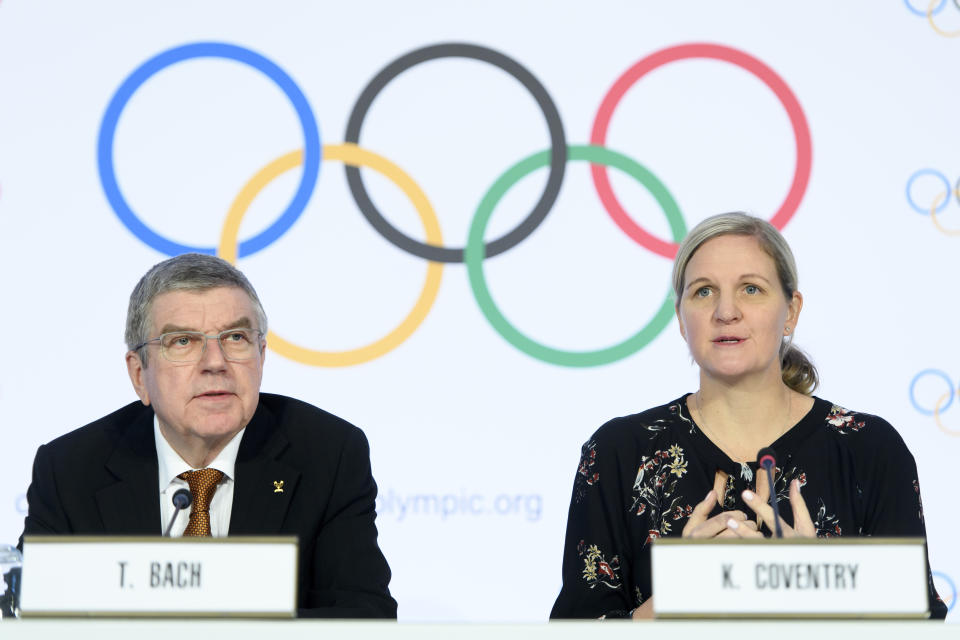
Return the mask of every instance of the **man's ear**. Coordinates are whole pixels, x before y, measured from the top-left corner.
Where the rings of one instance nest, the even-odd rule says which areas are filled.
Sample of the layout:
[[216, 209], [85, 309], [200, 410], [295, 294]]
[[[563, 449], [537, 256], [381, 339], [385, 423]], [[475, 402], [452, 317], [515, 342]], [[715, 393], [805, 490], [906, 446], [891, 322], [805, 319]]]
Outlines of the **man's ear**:
[[145, 366], [140, 357], [139, 353], [132, 351], [128, 351], [126, 355], [126, 363], [130, 379], [136, 393], [144, 405], [149, 406], [150, 402], [148, 390], [144, 382], [144, 372]]

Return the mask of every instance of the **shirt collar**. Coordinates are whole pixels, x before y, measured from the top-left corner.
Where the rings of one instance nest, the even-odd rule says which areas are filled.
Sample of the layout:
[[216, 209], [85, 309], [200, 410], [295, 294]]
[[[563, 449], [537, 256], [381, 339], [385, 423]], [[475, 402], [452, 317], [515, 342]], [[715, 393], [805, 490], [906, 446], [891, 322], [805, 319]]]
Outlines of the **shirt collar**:
[[[158, 460], [159, 476], [159, 486], [161, 493], [182, 473], [193, 469], [172, 447], [163, 436], [160, 430], [158, 418], [154, 416], [154, 434]], [[210, 464], [207, 468], [214, 468], [222, 472], [226, 478], [233, 480], [236, 460], [245, 427], [243, 428], [227, 444]]]

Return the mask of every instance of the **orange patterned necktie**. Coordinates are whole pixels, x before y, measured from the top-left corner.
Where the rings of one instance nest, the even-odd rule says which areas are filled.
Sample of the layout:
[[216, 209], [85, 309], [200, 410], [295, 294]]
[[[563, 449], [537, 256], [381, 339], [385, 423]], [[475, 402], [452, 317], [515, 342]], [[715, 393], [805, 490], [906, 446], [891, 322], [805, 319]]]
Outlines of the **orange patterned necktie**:
[[189, 518], [189, 522], [182, 536], [200, 536], [211, 537], [209, 506], [217, 486], [224, 474], [220, 471], [210, 468], [181, 473], [178, 477], [187, 481], [193, 498], [192, 507]]

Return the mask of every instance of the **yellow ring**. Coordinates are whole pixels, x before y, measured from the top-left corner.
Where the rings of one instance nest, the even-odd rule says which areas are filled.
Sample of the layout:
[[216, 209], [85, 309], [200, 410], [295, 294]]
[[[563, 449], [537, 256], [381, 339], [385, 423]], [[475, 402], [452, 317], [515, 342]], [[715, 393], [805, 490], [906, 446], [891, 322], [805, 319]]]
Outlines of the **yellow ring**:
[[[284, 339], [270, 330], [267, 335], [267, 344], [272, 350], [285, 357], [303, 364], [324, 367], [348, 366], [363, 363], [384, 355], [408, 339], [424, 320], [436, 299], [441, 281], [443, 264], [429, 261], [423, 288], [414, 307], [399, 325], [383, 338], [362, 347], [345, 351], [318, 351], [302, 347]], [[424, 193], [408, 174], [387, 159], [352, 144], [347, 143], [338, 145], [324, 145], [323, 160], [338, 160], [350, 166], [370, 168], [391, 180], [407, 195], [417, 211], [425, 230], [427, 243], [438, 246], [443, 244], [439, 222], [432, 206]], [[237, 261], [237, 241], [240, 225], [253, 200], [267, 184], [288, 170], [302, 165], [304, 153], [300, 150], [283, 155], [268, 164], [255, 174], [240, 191], [231, 205], [225, 220], [218, 248], [218, 255], [233, 264]]]
[[934, 408], [934, 418], [939, 429], [947, 435], [956, 436], [960, 436], [960, 431], [956, 430], [951, 430], [942, 424], [940, 417], [940, 409], [943, 404], [950, 396], [954, 392], [950, 391], [939, 398]]
[[944, 31], [938, 27], [933, 18], [933, 10], [938, 0], [931, 0], [930, 4], [927, 10], [926, 15], [929, 23], [935, 32], [942, 36], [950, 38], [960, 36], [960, 30], [950, 32]]
[[948, 229], [941, 225], [941, 224], [937, 217], [936, 210], [943, 200], [950, 197], [950, 192], [949, 192], [939, 194], [934, 200], [931, 210], [931, 219], [935, 227], [941, 232], [949, 236], [956, 236], [960, 235], [960, 230], [954, 230]]

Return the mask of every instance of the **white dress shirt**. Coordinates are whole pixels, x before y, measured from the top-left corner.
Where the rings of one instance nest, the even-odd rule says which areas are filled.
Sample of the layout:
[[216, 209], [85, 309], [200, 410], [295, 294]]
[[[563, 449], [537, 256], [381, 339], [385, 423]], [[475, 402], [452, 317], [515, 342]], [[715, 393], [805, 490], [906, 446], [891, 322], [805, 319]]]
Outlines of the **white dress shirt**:
[[[213, 537], [224, 537], [228, 534], [232, 508], [234, 483], [235, 463], [244, 430], [243, 428], [229, 442], [211, 463], [206, 467], [217, 469], [224, 474], [216, 489], [209, 508], [210, 514], [211, 533]], [[158, 458], [160, 501], [161, 531], [165, 531], [175, 510], [172, 501], [174, 493], [181, 488], [190, 488], [186, 481], [177, 477], [181, 473], [194, 470], [170, 445], [161, 433], [158, 420], [155, 415], [154, 430]], [[182, 510], [178, 515], [170, 533], [170, 537], [181, 537], [189, 521], [189, 514], [193, 507], [192, 503], [190, 508]]]

